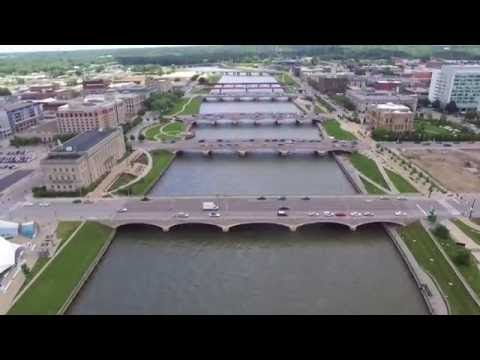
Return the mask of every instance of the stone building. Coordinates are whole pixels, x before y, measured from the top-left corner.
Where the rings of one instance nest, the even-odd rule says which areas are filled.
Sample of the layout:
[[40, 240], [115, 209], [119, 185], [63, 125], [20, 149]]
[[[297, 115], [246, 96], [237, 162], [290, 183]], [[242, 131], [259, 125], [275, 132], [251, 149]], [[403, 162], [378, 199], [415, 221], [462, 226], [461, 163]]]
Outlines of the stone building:
[[49, 153], [46, 158], [41, 161], [41, 166], [44, 184], [49, 191], [65, 192], [78, 191], [89, 186], [94, 183], [111, 170], [124, 155], [126, 150], [123, 133], [120, 127], [115, 129], [95, 130], [88, 131], [74, 137], [63, 144], [58, 146]]
[[367, 127], [371, 130], [381, 128], [396, 132], [410, 132], [414, 130], [414, 112], [412, 112], [408, 106], [390, 103], [374, 105], [369, 107], [367, 111], [366, 122]]

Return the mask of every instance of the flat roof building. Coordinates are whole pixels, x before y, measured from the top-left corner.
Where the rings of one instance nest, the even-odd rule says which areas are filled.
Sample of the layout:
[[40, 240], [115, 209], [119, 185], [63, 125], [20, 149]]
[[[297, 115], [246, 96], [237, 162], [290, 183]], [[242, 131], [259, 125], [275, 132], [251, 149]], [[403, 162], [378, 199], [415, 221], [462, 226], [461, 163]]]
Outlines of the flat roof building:
[[118, 107], [122, 106], [113, 100], [109, 101], [84, 100], [82, 101], [72, 101], [62, 106], [58, 107], [56, 115], [59, 131], [62, 134], [74, 134], [97, 129], [103, 129], [116, 127], [121, 123], [123, 119], [119, 118]]
[[48, 154], [46, 158], [41, 161], [41, 166], [44, 184], [48, 191], [68, 192], [79, 191], [88, 187], [97, 181], [111, 170], [125, 154], [126, 150], [123, 133], [120, 127], [115, 129], [95, 130], [88, 131], [76, 136], [63, 144], [58, 146]]
[[346, 91], [345, 95], [354, 103], [358, 111], [366, 111], [367, 107], [371, 105], [390, 103], [406, 105], [414, 112], [416, 111], [418, 100], [417, 96], [413, 94], [399, 94], [395, 92], [377, 91], [373, 89], [363, 88], [365, 89], [355, 88], [351, 88]]
[[370, 105], [367, 111], [366, 122], [367, 127], [372, 130], [380, 128], [396, 132], [410, 132], [414, 130], [414, 112], [412, 112], [408, 106], [391, 103], [387, 103], [383, 104]]
[[8, 101], [0, 105], [0, 136], [5, 136], [5, 135], [18, 133], [26, 130], [32, 126], [36, 125], [43, 117], [43, 112], [42, 105], [30, 102], [22, 101]]
[[480, 97], [480, 65], [445, 65], [438, 69], [433, 70], [428, 97], [431, 102], [438, 100], [443, 107], [453, 100], [459, 109], [465, 111], [471, 109], [476, 109], [478, 101]]

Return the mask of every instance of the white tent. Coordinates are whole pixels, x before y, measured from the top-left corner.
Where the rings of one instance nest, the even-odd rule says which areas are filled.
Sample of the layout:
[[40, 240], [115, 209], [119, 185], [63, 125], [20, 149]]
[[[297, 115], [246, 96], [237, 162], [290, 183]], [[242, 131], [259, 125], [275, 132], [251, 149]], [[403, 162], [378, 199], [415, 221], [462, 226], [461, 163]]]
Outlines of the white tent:
[[10, 242], [6, 240], [2, 237], [0, 237], [0, 274], [2, 273], [14, 265], [15, 265], [17, 249], [21, 247], [21, 245], [15, 244]]

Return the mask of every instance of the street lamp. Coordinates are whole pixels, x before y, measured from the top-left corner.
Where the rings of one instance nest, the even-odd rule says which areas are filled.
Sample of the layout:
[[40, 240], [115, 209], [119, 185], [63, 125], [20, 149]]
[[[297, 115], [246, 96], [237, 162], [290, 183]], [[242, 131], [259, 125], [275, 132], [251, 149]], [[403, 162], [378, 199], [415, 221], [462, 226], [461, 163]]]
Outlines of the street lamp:
[[476, 199], [474, 198], [471, 206], [469, 215], [469, 219], [473, 218], [472, 217], [473, 210], [476, 202]]

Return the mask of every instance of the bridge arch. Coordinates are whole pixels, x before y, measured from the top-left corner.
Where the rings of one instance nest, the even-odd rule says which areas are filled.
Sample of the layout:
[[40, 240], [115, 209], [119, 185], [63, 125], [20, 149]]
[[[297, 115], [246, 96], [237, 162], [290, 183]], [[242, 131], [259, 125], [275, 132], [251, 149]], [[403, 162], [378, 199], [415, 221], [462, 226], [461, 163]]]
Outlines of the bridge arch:
[[280, 228], [286, 229], [291, 231], [295, 231], [296, 227], [292, 225], [277, 222], [271, 221], [247, 221], [243, 222], [232, 224], [226, 226], [226, 231], [228, 231], [232, 229], [236, 229], [240, 228], [244, 226], [255, 225], [271, 225]]
[[226, 230], [224, 226], [218, 224], [206, 222], [198, 221], [200, 222], [194, 221], [187, 221], [183, 222], [177, 223], [167, 226], [164, 227], [165, 231], [169, 231], [184, 227], [193, 226], [198, 226], [223, 231], [228, 231], [228, 227]]
[[141, 222], [129, 221], [127, 222], [121, 223], [116, 225], [115, 228], [118, 230], [124, 229], [128, 227], [141, 226], [149, 227], [158, 229], [162, 231], [165, 231], [163, 226], [161, 226], [161, 225], [149, 222]]
[[372, 224], [381, 224], [394, 225], [398, 225], [403, 227], [406, 226], [406, 223], [399, 220], [389, 220], [371, 219], [373, 220], [362, 221], [362, 222], [355, 225], [354, 226], [354, 230], [358, 229], [360, 227]]
[[297, 229], [301, 229], [306, 227], [310, 225], [323, 224], [328, 224], [341, 225], [346, 227], [350, 230], [354, 230], [356, 229], [355, 225], [353, 225], [343, 221], [332, 219], [315, 219], [317, 220], [308, 221], [300, 224], [296, 226]]

